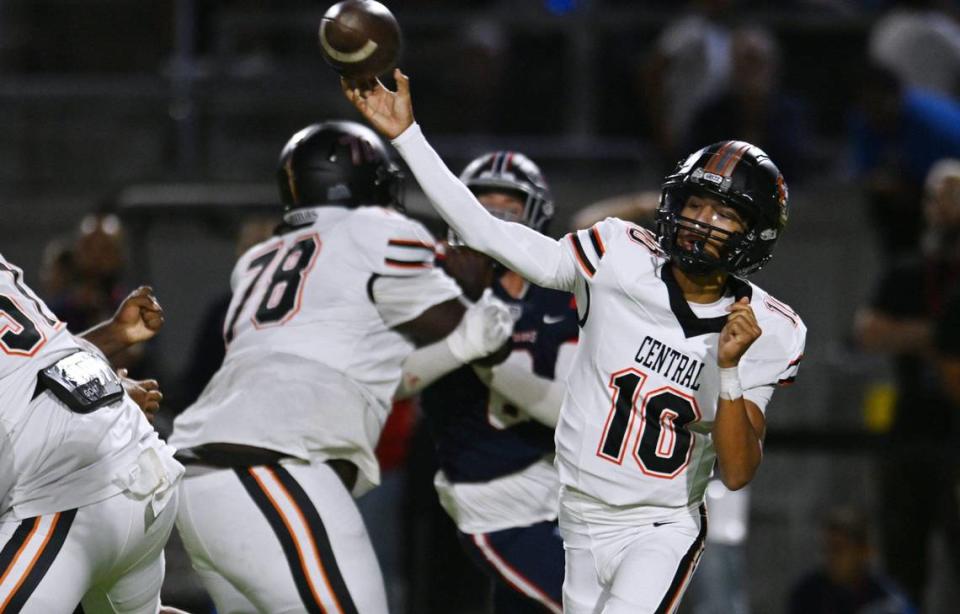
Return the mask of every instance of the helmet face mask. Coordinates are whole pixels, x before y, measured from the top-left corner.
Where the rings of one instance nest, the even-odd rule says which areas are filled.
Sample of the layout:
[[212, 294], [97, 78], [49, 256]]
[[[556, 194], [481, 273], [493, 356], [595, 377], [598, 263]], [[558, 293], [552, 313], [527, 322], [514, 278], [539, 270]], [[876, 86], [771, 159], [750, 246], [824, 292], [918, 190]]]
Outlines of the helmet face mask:
[[[779, 170], [761, 149], [741, 141], [725, 141], [707, 147], [691, 155], [679, 164], [677, 170], [665, 179], [657, 214], [657, 235], [663, 249], [679, 268], [690, 273], [701, 275], [719, 270], [732, 275], [746, 276], [760, 269], [772, 256], [773, 247], [785, 227], [787, 216], [787, 189]], [[742, 232], [731, 232], [702, 221], [683, 216], [682, 212], [691, 195], [713, 199], [734, 210], [743, 219], [745, 228]]]
[[502, 193], [517, 196], [524, 204], [522, 218], [516, 221], [545, 234], [554, 215], [554, 203], [552, 194], [538, 166], [530, 159], [522, 153], [510, 151], [496, 151], [479, 156], [469, 163], [461, 174], [460, 179], [475, 195], [480, 196], [486, 193]]

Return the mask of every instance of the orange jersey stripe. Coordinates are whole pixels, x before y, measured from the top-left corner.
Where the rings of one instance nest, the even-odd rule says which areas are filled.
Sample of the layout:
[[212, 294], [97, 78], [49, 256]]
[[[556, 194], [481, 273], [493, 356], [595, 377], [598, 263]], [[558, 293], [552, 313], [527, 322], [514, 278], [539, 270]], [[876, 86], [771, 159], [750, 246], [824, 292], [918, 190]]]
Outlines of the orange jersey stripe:
[[387, 241], [389, 246], [407, 247], [424, 248], [432, 251], [435, 249], [435, 245], [415, 240], [395, 239], [391, 239]]

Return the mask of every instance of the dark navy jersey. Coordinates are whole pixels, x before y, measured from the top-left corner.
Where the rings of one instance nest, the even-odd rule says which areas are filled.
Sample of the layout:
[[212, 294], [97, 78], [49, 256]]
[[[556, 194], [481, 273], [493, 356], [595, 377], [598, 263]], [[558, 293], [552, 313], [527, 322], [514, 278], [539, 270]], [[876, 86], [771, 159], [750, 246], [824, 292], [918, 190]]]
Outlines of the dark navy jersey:
[[[484, 482], [520, 471], [554, 451], [554, 430], [533, 420], [505, 401], [502, 396], [490, 390], [475, 374], [471, 366], [463, 366], [424, 390], [421, 396], [421, 402], [437, 447], [440, 467], [451, 482]], [[498, 284], [494, 284], [494, 295], [509, 305], [517, 319], [512, 340], [514, 349], [509, 362], [524, 364], [539, 376], [553, 379], [560, 347], [565, 343], [577, 341], [578, 329], [576, 308], [571, 294], [530, 285], [522, 298], [514, 299]]]

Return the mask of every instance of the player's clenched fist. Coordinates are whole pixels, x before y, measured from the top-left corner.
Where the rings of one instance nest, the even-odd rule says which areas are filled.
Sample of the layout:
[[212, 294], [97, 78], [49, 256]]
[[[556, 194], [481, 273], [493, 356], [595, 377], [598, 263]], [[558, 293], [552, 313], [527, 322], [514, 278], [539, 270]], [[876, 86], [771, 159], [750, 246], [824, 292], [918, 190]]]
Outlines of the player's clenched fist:
[[725, 325], [721, 331], [718, 343], [718, 367], [723, 368], [735, 367], [743, 355], [756, 339], [760, 337], [762, 332], [747, 298], [742, 298], [729, 307], [730, 312]]
[[152, 287], [142, 285], [126, 297], [118, 309], [112, 320], [112, 325], [120, 339], [127, 344], [134, 344], [151, 339], [162, 327], [164, 323], [163, 310], [153, 293]]
[[513, 331], [514, 322], [507, 305], [492, 295], [492, 291], [488, 289], [479, 300], [467, 309], [460, 324], [446, 339], [451, 352], [461, 363], [466, 364], [494, 353], [508, 341]]

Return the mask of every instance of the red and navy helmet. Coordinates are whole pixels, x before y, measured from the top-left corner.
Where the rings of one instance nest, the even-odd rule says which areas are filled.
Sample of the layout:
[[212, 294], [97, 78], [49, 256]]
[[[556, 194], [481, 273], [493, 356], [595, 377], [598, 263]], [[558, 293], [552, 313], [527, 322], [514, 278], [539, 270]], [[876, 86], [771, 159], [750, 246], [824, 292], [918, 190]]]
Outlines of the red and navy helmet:
[[374, 131], [358, 123], [347, 121], [328, 121], [307, 126], [292, 136], [283, 148], [278, 162], [277, 179], [285, 214], [297, 209], [325, 205], [349, 207], [372, 205], [388, 206], [402, 210], [403, 188], [403, 174], [392, 161], [385, 144]]
[[476, 196], [488, 192], [513, 193], [525, 203], [522, 217], [516, 221], [545, 234], [554, 215], [554, 204], [551, 192], [538, 166], [524, 154], [512, 151], [496, 151], [481, 155], [469, 163], [460, 175], [461, 180]]
[[[782, 173], [763, 150], [747, 142], [732, 140], [712, 144], [692, 154], [678, 164], [677, 169], [664, 180], [656, 219], [658, 240], [671, 259], [685, 271], [701, 274], [720, 269], [733, 275], [746, 276], [757, 271], [772, 258], [773, 249], [784, 230], [788, 219], [788, 191]], [[717, 199], [738, 212], [747, 222], [743, 233], [731, 233], [711, 225], [682, 216], [681, 212], [689, 197], [694, 194]], [[680, 229], [701, 237], [690, 250], [678, 245], [677, 234]], [[708, 239], [721, 240], [724, 246], [719, 257], [712, 256], [702, 248]]]

